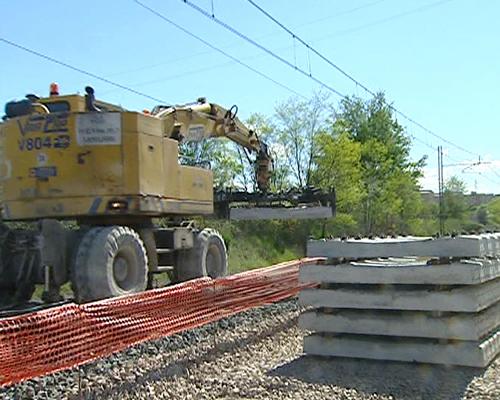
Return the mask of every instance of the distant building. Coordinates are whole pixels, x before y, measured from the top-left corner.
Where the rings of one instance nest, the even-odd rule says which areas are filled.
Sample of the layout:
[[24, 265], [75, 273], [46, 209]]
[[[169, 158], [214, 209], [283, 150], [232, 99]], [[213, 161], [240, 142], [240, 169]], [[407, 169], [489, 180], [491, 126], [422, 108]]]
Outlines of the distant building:
[[487, 203], [500, 196], [495, 194], [489, 193], [490, 194], [483, 193], [479, 193], [472, 191], [470, 194], [466, 195], [469, 205], [474, 206], [479, 206]]
[[[465, 194], [465, 198], [470, 206], [478, 206], [489, 203], [491, 201], [497, 198], [500, 198], [500, 194], [486, 193], [478, 193], [473, 191], [469, 194]], [[434, 204], [439, 204], [439, 194], [431, 190], [421, 190], [420, 193], [423, 200], [429, 203]]]
[[429, 203], [434, 204], [438, 204], [439, 202], [439, 195], [431, 190], [420, 190], [420, 194], [421, 194], [423, 200]]

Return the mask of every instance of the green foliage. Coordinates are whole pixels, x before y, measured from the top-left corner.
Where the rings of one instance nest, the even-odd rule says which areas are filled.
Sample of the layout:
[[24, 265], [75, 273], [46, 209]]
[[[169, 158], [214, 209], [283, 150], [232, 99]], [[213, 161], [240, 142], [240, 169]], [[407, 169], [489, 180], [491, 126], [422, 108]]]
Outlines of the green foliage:
[[488, 210], [489, 221], [492, 226], [497, 229], [499, 229], [500, 227], [500, 198], [496, 198], [488, 203], [486, 206], [487, 212]]
[[[246, 121], [247, 126], [257, 133], [260, 139], [267, 145], [273, 159], [274, 172], [271, 181], [270, 190], [274, 192], [280, 192], [289, 188], [289, 170], [285, 163], [283, 155], [283, 147], [279, 139], [276, 127], [270, 119], [261, 114], [253, 113]], [[241, 176], [242, 186], [253, 190], [256, 189], [255, 169], [251, 158], [246, 155], [244, 150], [239, 146], [235, 145], [239, 160], [245, 168]]]
[[324, 132], [317, 135], [317, 150], [314, 160], [316, 167], [313, 173], [312, 181], [315, 186], [327, 189], [335, 188], [337, 197], [337, 210], [342, 213], [353, 212], [364, 196], [364, 190], [362, 182], [361, 157], [361, 145], [350, 138], [346, 133], [334, 134], [334, 135]]
[[452, 220], [459, 221], [454, 224], [455, 229], [457, 224], [458, 224], [465, 219], [468, 210], [468, 206], [465, 197], [465, 183], [455, 176], [453, 176], [447, 180], [444, 186], [443, 201], [444, 205], [443, 210], [445, 217], [451, 221]]
[[237, 159], [234, 147], [225, 139], [215, 140], [206, 139], [199, 141], [190, 141], [182, 142], [179, 147], [181, 162], [185, 165], [210, 167], [214, 174], [214, 186], [219, 188], [226, 187], [233, 187], [237, 186], [237, 177], [242, 174], [244, 167]]
[[476, 211], [476, 218], [479, 224], [483, 225], [484, 226], [488, 226], [489, 224], [489, 212], [487, 207], [483, 205], [483, 206], [478, 207]]
[[[356, 178], [351, 181], [351, 190], [339, 194], [339, 204], [346, 200], [349, 205], [349, 199], [356, 199], [350, 210], [359, 218], [364, 234], [375, 233], [408, 232], [413, 229], [415, 224], [421, 229], [418, 214], [422, 206], [417, 182], [425, 162], [424, 158], [415, 163], [410, 160], [410, 140], [404, 133], [404, 128], [396, 121], [391, 108], [385, 101], [383, 94], [378, 94], [372, 100], [364, 101], [355, 97], [346, 98], [341, 101], [340, 108], [335, 114], [330, 135], [334, 137], [345, 137], [358, 146], [354, 151], [356, 162], [350, 166], [358, 171], [349, 174]], [[337, 173], [322, 167], [320, 163], [328, 157], [318, 158], [318, 170], [325, 170], [324, 175]]]
[[317, 135], [326, 128], [327, 118], [331, 108], [328, 103], [328, 96], [318, 93], [309, 100], [303, 101], [296, 98], [292, 98], [276, 107], [275, 113], [275, 117], [278, 135], [277, 138], [281, 146], [281, 150], [283, 154], [285, 163], [287, 165], [291, 180], [299, 187], [303, 187], [310, 184], [314, 165], [314, 155], [316, 154], [318, 146], [317, 141]]
[[202, 224], [219, 230], [225, 240], [228, 250], [228, 260], [230, 273], [234, 273], [249, 269], [257, 268], [302, 257], [305, 253], [304, 245], [307, 237], [306, 230], [300, 223], [287, 221], [267, 221], [263, 223], [259, 221], [243, 221], [237, 222], [206, 220]]

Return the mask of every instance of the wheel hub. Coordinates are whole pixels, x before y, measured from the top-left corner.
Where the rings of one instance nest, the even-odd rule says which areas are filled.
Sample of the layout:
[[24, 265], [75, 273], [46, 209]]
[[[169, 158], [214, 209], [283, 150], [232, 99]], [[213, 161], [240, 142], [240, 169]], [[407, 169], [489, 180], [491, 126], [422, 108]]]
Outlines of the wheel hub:
[[119, 256], [115, 258], [113, 265], [113, 271], [115, 279], [119, 282], [123, 282], [127, 279], [128, 273], [129, 268], [127, 260], [124, 258]]
[[206, 258], [206, 267], [208, 276], [213, 277], [217, 277], [219, 272], [220, 272], [222, 260], [221, 259], [221, 255], [216, 245], [210, 245], [207, 251]]

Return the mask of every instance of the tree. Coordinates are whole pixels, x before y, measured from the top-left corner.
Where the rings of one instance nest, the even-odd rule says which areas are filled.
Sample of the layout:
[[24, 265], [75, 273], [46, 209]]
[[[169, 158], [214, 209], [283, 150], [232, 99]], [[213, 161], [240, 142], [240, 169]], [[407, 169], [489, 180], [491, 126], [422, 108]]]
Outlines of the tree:
[[[273, 192], [280, 192], [286, 190], [290, 185], [289, 179], [290, 175], [290, 170], [286, 162], [283, 145], [279, 140], [279, 136], [275, 125], [270, 119], [261, 114], [253, 113], [246, 121], [246, 125], [255, 132], [258, 136], [267, 146], [273, 160], [273, 172], [270, 184], [270, 190]], [[238, 159], [243, 166], [243, 171], [239, 177], [244, 187], [250, 188], [255, 190], [257, 186], [255, 176], [255, 166], [253, 162], [254, 157], [249, 156], [247, 152], [241, 146], [237, 146], [236, 150], [238, 155]]]
[[214, 186], [218, 188], [237, 187], [237, 177], [243, 172], [243, 167], [238, 161], [234, 150], [226, 139], [205, 139], [200, 141], [190, 141], [182, 142], [179, 147], [180, 157], [181, 163], [185, 165], [198, 166], [209, 168], [213, 171], [214, 177]]
[[443, 197], [443, 209], [444, 215], [447, 221], [447, 228], [451, 230], [456, 230], [461, 229], [466, 222], [468, 206], [465, 196], [466, 188], [465, 183], [456, 176], [451, 176], [445, 183]]
[[352, 213], [356, 208], [363, 196], [362, 175], [360, 159], [361, 159], [361, 144], [349, 138], [348, 134], [344, 132], [339, 134], [320, 133], [317, 137], [317, 152], [314, 158], [315, 167], [312, 180], [315, 186], [328, 190], [335, 188], [337, 200], [337, 210], [342, 213]]
[[500, 228], [500, 198], [495, 198], [487, 204], [487, 208], [489, 217], [489, 221], [493, 226], [496, 230]]
[[476, 212], [476, 218], [478, 222], [479, 223], [484, 226], [487, 226], [489, 223], [489, 215], [488, 208], [484, 205], [480, 205], [482, 206], [479, 206]]
[[411, 140], [404, 134], [404, 128], [398, 123], [393, 114], [393, 110], [386, 102], [383, 94], [379, 93], [372, 99], [365, 101], [356, 97], [348, 97], [342, 100], [338, 112], [334, 115], [333, 132], [346, 132], [352, 140], [360, 144], [361, 148], [360, 162], [363, 180], [363, 193], [362, 206], [363, 222], [365, 233], [396, 231], [407, 229], [406, 221], [416, 215], [409, 215], [410, 209], [414, 214], [418, 209], [417, 205], [420, 201], [418, 182], [422, 168], [425, 164], [425, 157], [415, 162], [411, 161], [410, 156]]
[[331, 113], [331, 106], [328, 101], [328, 96], [318, 92], [312, 99], [303, 101], [296, 98], [292, 98], [285, 102], [279, 105], [276, 109], [275, 117], [277, 125], [278, 141], [282, 146], [280, 151], [283, 151], [284, 159], [294, 183], [299, 187], [303, 187], [311, 184], [312, 173], [314, 166], [314, 155], [317, 150], [317, 145], [316, 138], [318, 134], [326, 129], [328, 113]]

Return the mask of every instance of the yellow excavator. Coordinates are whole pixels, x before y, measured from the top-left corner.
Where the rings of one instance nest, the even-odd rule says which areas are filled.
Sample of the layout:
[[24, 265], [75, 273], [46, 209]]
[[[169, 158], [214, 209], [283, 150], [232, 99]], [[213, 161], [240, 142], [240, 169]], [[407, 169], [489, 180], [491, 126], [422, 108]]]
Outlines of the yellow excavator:
[[[85, 95], [60, 95], [58, 85], [51, 84], [49, 98], [28, 94], [24, 100], [8, 102], [0, 129], [0, 173], [2, 218], [4, 222], [29, 222], [20, 228], [12, 224], [0, 223], [0, 304], [21, 303], [30, 299], [36, 284], [44, 284], [44, 301], [51, 302], [60, 300], [60, 286], [70, 280], [77, 303], [143, 291], [152, 284], [152, 275], [167, 272], [174, 283], [204, 276], [217, 277], [227, 274], [227, 255], [224, 240], [218, 232], [210, 228], [198, 229], [190, 219], [194, 216], [215, 214], [238, 219], [259, 218], [267, 209], [269, 218], [292, 217], [321, 218], [333, 216], [335, 202], [334, 193], [306, 190], [275, 194], [268, 192], [273, 163], [266, 145], [236, 117], [237, 106], [225, 109], [202, 98], [195, 103], [179, 106], [161, 105], [148, 112], [130, 112], [118, 106], [96, 100], [93, 88], [85, 87]], [[255, 154], [256, 192], [221, 190], [214, 191], [212, 172], [200, 166], [184, 165], [179, 162], [179, 144], [185, 141], [202, 140], [216, 137], [228, 138]], [[154, 224], [159, 217], [168, 222], [161, 227]]]

